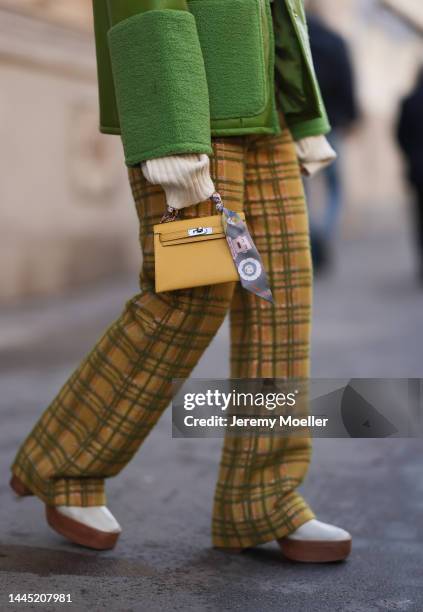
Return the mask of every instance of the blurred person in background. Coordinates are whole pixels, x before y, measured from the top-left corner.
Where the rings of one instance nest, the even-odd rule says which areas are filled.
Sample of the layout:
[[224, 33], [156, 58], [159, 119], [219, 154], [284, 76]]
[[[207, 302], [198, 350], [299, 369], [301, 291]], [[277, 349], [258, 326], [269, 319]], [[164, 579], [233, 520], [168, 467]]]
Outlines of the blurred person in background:
[[414, 193], [414, 204], [413, 227], [415, 233], [418, 267], [419, 282], [423, 284], [423, 64], [419, 70], [416, 82], [413, 89], [408, 96], [404, 98], [401, 104], [397, 129], [397, 138], [407, 163], [407, 177]]
[[343, 37], [334, 31], [313, 11], [309, 11], [307, 15], [311, 49], [316, 72], [332, 130], [328, 136], [328, 140], [337, 154], [337, 159], [323, 170], [323, 175], [327, 194], [323, 211], [323, 217], [319, 220], [313, 209], [313, 198], [309, 198], [312, 250], [314, 267], [316, 272], [322, 271], [330, 265], [331, 259], [331, 246], [336, 236], [343, 204], [342, 163], [343, 140], [345, 135], [359, 118], [358, 106], [356, 99], [353, 69], [349, 50], [346, 42]]
[[[172, 399], [172, 378], [188, 378], [230, 309], [231, 315], [231, 378], [308, 378], [312, 279], [307, 211], [299, 168], [310, 173], [329, 163], [333, 153], [324, 136], [330, 129], [312, 64], [302, 3], [295, 0], [257, 2], [161, 0], [94, 0], [102, 132], [122, 135], [131, 186], [139, 218], [143, 264], [140, 280], [141, 288], [59, 392], [21, 446], [13, 464], [11, 486], [19, 496], [35, 494], [45, 505], [49, 525], [69, 540], [94, 549], [114, 548], [122, 528], [106, 506], [105, 480], [120, 473], [136, 452]], [[310, 463], [311, 438], [250, 435], [225, 437], [213, 511], [213, 545], [226, 551], [240, 550], [276, 540], [287, 558], [299, 561], [326, 562], [346, 559], [351, 549], [351, 535], [344, 529], [319, 521], [297, 490]], [[153, 230], [167, 209], [170, 220], [178, 215], [198, 224], [198, 218], [216, 213], [211, 198], [217, 188], [229, 208], [245, 212], [251, 233], [263, 254], [274, 299], [272, 304], [245, 290], [237, 282], [162, 293], [155, 293]], [[276, 88], [274, 81], [276, 40]]]

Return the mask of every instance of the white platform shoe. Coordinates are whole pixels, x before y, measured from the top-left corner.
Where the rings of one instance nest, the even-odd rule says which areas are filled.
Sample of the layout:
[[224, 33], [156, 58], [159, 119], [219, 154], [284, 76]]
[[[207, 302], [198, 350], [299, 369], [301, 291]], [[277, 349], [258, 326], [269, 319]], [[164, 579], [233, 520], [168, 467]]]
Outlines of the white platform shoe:
[[[302, 525], [293, 532], [283, 538], [277, 540], [283, 554], [287, 558], [293, 561], [313, 563], [325, 563], [345, 560], [351, 552], [352, 542], [351, 535], [343, 529], [314, 519], [311, 519]], [[220, 550], [233, 553], [240, 553], [247, 549], [243, 548], [230, 548], [216, 547]]]
[[341, 528], [320, 521], [316, 519], [311, 519], [287, 536], [278, 540], [278, 542], [285, 557], [293, 561], [306, 562], [332, 562], [345, 560], [350, 555], [352, 544], [352, 537], [348, 532]]
[[[120, 525], [106, 506], [85, 507], [67, 506], [51, 506], [45, 505], [47, 523], [58, 533], [67, 539], [82, 546], [98, 550], [106, 550], [114, 547], [122, 530]], [[10, 482], [10, 486], [19, 497], [32, 496], [31, 490], [14, 475]]]
[[86, 547], [99, 550], [111, 549], [115, 546], [120, 534], [122, 530], [120, 525], [106, 506], [85, 507], [65, 506], [46, 506], [46, 517], [49, 524], [54, 530], [66, 538], [73, 542]]

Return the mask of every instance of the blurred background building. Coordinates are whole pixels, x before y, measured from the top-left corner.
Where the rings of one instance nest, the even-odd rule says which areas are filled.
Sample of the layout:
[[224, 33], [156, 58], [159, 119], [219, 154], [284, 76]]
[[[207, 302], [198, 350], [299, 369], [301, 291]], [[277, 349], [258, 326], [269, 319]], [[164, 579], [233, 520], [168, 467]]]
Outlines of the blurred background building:
[[[51, 295], [107, 276], [121, 274], [138, 266], [137, 224], [128, 188], [119, 139], [99, 135], [97, 131], [97, 96], [90, 0], [0, 0], [0, 172], [0, 302], [18, 301], [30, 295]], [[346, 190], [346, 208], [343, 220], [343, 233], [348, 236], [397, 227], [407, 198], [403, 178], [403, 167], [392, 133], [400, 98], [409, 90], [423, 56], [419, 28], [423, 27], [422, 4], [419, 0], [402, 0], [400, 9], [388, 0], [309, 0], [309, 9], [317, 11], [336, 29], [342, 33], [350, 44], [355, 65], [359, 100], [363, 117], [361, 124], [348, 138], [344, 159]]]
[[1, 170], [0, 193], [0, 298], [1, 302], [21, 300], [29, 295], [51, 295], [81, 284], [126, 271], [137, 261], [135, 218], [131, 203], [119, 139], [99, 135], [97, 128], [97, 91], [91, 17], [91, 2], [87, 0], [0, 0], [0, 164]]

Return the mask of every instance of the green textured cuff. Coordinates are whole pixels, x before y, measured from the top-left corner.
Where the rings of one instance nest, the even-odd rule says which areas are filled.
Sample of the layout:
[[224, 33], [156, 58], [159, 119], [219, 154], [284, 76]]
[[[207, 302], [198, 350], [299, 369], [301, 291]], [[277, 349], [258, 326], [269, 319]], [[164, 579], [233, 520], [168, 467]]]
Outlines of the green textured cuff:
[[331, 127], [329, 123], [326, 118], [320, 117], [310, 120], [302, 121], [297, 123], [291, 124], [287, 117], [287, 123], [293, 137], [295, 141], [301, 140], [303, 138], [312, 136], [323, 135], [327, 134], [331, 131]]
[[204, 153], [211, 154], [209, 97], [205, 69], [194, 17], [189, 12], [176, 10], [154, 10], [134, 16], [117, 24], [109, 31], [109, 43], [125, 157], [127, 165], [135, 165], [145, 160], [180, 153]]

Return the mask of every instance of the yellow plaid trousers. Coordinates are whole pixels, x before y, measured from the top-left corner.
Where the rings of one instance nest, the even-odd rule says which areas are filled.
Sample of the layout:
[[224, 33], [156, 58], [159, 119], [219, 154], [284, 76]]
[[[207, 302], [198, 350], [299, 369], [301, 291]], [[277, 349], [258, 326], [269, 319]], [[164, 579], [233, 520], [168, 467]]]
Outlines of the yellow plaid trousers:
[[[217, 188], [229, 208], [245, 211], [250, 230], [265, 264], [275, 301], [275, 306], [242, 289], [238, 282], [156, 294], [154, 290], [153, 224], [158, 223], [165, 208], [163, 189], [146, 182], [139, 167], [130, 168], [129, 176], [140, 222], [140, 239], [143, 255], [139, 293], [128, 302], [121, 316], [112, 324], [43, 414], [21, 447], [12, 466], [13, 473], [48, 505], [92, 506], [105, 504], [104, 479], [118, 474], [134, 455], [171, 400], [172, 378], [187, 378], [230, 310], [231, 330], [231, 376], [235, 378], [307, 377], [309, 373], [309, 344], [312, 278], [306, 205], [294, 146], [289, 132], [285, 127], [279, 136], [249, 136], [214, 140], [211, 172]], [[225, 438], [214, 502], [212, 531], [214, 545], [225, 547], [248, 547], [282, 537], [315, 516], [296, 490], [302, 481], [310, 461], [311, 444], [309, 438], [248, 435]], [[215, 214], [209, 201], [183, 210], [184, 218]]]

